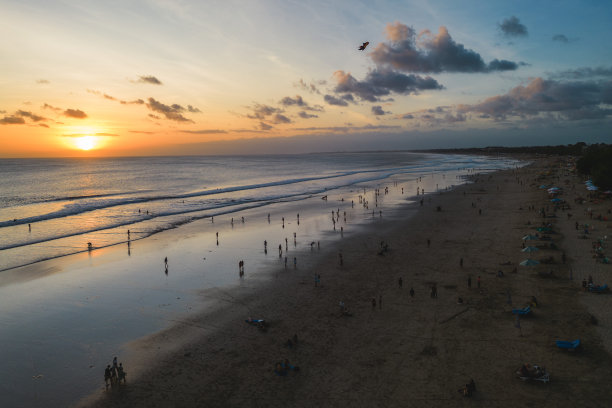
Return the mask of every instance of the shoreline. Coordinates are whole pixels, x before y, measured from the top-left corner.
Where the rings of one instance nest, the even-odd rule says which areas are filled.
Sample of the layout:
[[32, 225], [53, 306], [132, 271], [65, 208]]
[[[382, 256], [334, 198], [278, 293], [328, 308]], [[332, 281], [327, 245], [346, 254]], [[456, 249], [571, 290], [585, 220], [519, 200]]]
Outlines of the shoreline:
[[[455, 391], [472, 377], [479, 386], [475, 398], [497, 406], [514, 406], [520, 402], [549, 401], [557, 406], [574, 406], [611, 398], [603, 380], [612, 374], [609, 354], [604, 351], [599, 331], [585, 317], [581, 296], [574, 282], [561, 276], [568, 271], [561, 265], [554, 265], [559, 277], [548, 280], [516, 264], [521, 261], [521, 238], [528, 229], [526, 221], [539, 222], [536, 212], [516, 209], [544, 202], [542, 193], [533, 188], [533, 180], [543, 164], [537, 163], [525, 169], [501, 171], [480, 177], [475, 184], [464, 185], [442, 194], [431, 194], [423, 208], [417, 207], [417, 215], [406, 221], [367, 226], [365, 231], [335, 243], [343, 253], [344, 266], [338, 266], [338, 249], [329, 249], [305, 276], [278, 276], [261, 294], [247, 293], [245, 299], [231, 303], [214, 317], [200, 315], [130, 346], [142, 349], [145, 357], [159, 360], [137, 380], [108, 393], [98, 402], [93, 395], [78, 406], [163, 406], [171, 403], [181, 406], [346, 406], [399, 406], [408, 401], [417, 406], [438, 406], [464, 398]], [[512, 375], [517, 366], [529, 361], [547, 366], [554, 380], [543, 387], [524, 385]], [[553, 339], [579, 336], [588, 347], [578, 360], [555, 349]], [[510, 310], [528, 302], [535, 295], [540, 303], [533, 318], [521, 321], [520, 336]], [[286, 358], [302, 370], [283, 379], [273, 374], [275, 362]], [[267, 319], [271, 325], [265, 334], [243, 322], [248, 317]], [[300, 339], [298, 348], [289, 349], [283, 344], [296, 333]], [[391, 250], [384, 256], [377, 255], [381, 239], [389, 243]], [[354, 316], [339, 315], [338, 301], [343, 301]], [[431, 284], [438, 283], [438, 299], [428, 297]], [[321, 285], [315, 289], [311, 275], [316, 270], [321, 276]], [[528, 178], [532, 185], [518, 186], [515, 177]], [[245, 316], [246, 301], [250, 310], [259, 311], [257, 316]], [[588, 378], [589, 384], [571, 382], [573, 377]], [[476, 276], [482, 276], [482, 289], [475, 291]], [[161, 344], [169, 348], [165, 352], [150, 349]], [[472, 289], [468, 289], [465, 282], [468, 275], [472, 277]], [[410, 285], [416, 289], [415, 298], [408, 297]], [[505, 271], [503, 278], [496, 278], [497, 269]], [[512, 305], [507, 303], [508, 290], [512, 296]], [[424, 240], [430, 239], [433, 247], [427, 248]], [[484, 214], [477, 215], [474, 201]], [[403, 288], [398, 287], [399, 276], [403, 278]], [[379, 301], [375, 309], [369, 301]], [[461, 268], [459, 258], [466, 259]]]

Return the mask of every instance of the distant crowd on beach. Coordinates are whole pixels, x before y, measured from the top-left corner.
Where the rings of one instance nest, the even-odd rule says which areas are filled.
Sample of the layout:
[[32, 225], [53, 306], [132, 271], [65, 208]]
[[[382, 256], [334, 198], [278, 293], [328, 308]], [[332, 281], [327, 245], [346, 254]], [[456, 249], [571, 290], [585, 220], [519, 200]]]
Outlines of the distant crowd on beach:
[[121, 382], [126, 383], [126, 378], [127, 374], [124, 369], [121, 362], [118, 365], [117, 357], [115, 356], [112, 362], [112, 367], [109, 363], [105, 369], [104, 377], [106, 389], [121, 384]]

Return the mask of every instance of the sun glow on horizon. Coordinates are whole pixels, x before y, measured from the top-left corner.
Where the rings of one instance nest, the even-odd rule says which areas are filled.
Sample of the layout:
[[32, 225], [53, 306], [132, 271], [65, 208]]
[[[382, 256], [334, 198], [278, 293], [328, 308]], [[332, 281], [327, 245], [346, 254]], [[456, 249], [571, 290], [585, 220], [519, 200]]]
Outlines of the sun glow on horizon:
[[74, 143], [77, 148], [81, 150], [88, 151], [93, 149], [97, 147], [98, 142], [96, 137], [92, 136], [83, 136], [74, 139]]

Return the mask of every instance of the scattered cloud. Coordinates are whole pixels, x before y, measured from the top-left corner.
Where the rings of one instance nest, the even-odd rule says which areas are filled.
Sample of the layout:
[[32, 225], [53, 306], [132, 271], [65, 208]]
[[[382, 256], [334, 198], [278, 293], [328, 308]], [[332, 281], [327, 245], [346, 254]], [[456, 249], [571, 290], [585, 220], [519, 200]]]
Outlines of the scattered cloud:
[[506, 37], [524, 37], [528, 35], [528, 31], [526, 26], [521, 23], [519, 19], [515, 16], [511, 16], [511, 17], [504, 19], [498, 26], [502, 33]]
[[562, 79], [583, 79], [601, 77], [603, 78], [612, 77], [612, 67], [598, 67], [594, 68], [588, 67], [582, 67], [580, 68], [566, 70], [548, 74], [549, 78]]
[[294, 87], [307, 91], [314, 94], [321, 94], [321, 93], [318, 88], [318, 86], [322, 86], [326, 84], [326, 81], [320, 80], [321, 81], [316, 81], [316, 83], [307, 83], [302, 79], [298, 80], [300, 81], [293, 83]]
[[201, 110], [196, 107], [191, 106], [193, 105], [188, 105], [187, 108], [188, 111], [192, 113], [201, 113]]
[[199, 130], [185, 130], [181, 131], [184, 133], [195, 134], [203, 134], [201, 135], [208, 134], [224, 134], [229, 133], [225, 130], [219, 129], [203, 129]]
[[283, 124], [292, 123], [291, 119], [284, 115], [277, 113], [272, 118], [272, 123], [277, 124]]
[[57, 112], [57, 111], [61, 111], [63, 109], [56, 107], [52, 106], [46, 103], [42, 106], [42, 109], [48, 109], [53, 110]]
[[82, 119], [87, 118], [87, 114], [84, 112], [78, 109], [66, 109], [63, 113], [64, 116], [80, 119]]
[[437, 35], [433, 35], [428, 29], [417, 35], [414, 29], [401, 23], [397, 22], [393, 24], [388, 24], [386, 28], [387, 38], [391, 41], [379, 43], [369, 56], [379, 68], [392, 68], [400, 71], [424, 73], [457, 72], [469, 73], [516, 70], [521, 64], [515, 62], [495, 59], [488, 64], [485, 63], [480, 54], [454, 41], [448, 32], [447, 27], [441, 26]]
[[145, 101], [141, 99], [138, 99], [130, 101], [121, 100], [120, 103], [125, 105], [126, 104], [144, 104], [145, 102]]
[[49, 128], [49, 125], [43, 123], [39, 123], [41, 124], [38, 124], [38, 126], [42, 127]]
[[569, 40], [565, 35], [561, 34], [555, 34], [557, 35], [553, 35], [552, 40], [553, 41], [564, 43], [569, 43]]
[[373, 114], [378, 116], [385, 115], [386, 113], [379, 104], [371, 107], [371, 110]]
[[412, 74], [408, 75], [392, 70], [381, 70], [375, 69], [368, 72], [365, 79], [362, 81], [357, 80], [349, 73], [342, 71], [336, 71], [334, 74], [337, 84], [333, 91], [339, 94], [351, 95], [351, 99], [356, 96], [365, 101], [374, 102], [380, 101], [380, 97], [388, 96], [392, 93], [403, 94], [417, 94], [423, 90], [435, 90], [444, 88], [436, 80], [428, 76], [424, 77]]
[[17, 116], [5, 116], [4, 118], [0, 119], [0, 124], [4, 125], [21, 124], [25, 124], [25, 120], [21, 117]]
[[294, 130], [298, 131], [313, 132], [326, 132], [339, 133], [358, 132], [380, 130], [396, 130], [401, 128], [401, 126], [395, 125], [373, 125], [369, 124], [362, 126], [352, 126], [350, 123], [345, 126], [323, 127], [315, 127], [295, 128]]
[[319, 105], [310, 106], [300, 95], [296, 95], [294, 98], [290, 97], [285, 97], [279, 101], [279, 105], [286, 107], [292, 107], [294, 106], [299, 107], [305, 110], [323, 112], [324, 108]]
[[260, 119], [258, 120], [264, 119], [268, 116], [278, 113], [282, 113], [283, 111], [282, 109], [276, 108], [268, 105], [256, 103], [253, 107], [249, 107], [253, 112], [252, 114], [248, 114], [247, 117], [251, 119]]
[[263, 122], [260, 122], [259, 125], [259, 129], [263, 131], [265, 131], [269, 130], [273, 128], [274, 127], [270, 125]]
[[160, 113], [167, 119], [172, 120], [178, 122], [189, 122], [194, 123], [193, 120], [187, 118], [182, 115], [187, 109], [177, 104], [167, 105], [160, 102], [151, 97], [149, 97], [146, 106], [151, 110], [155, 112]]
[[310, 114], [305, 111], [300, 111], [299, 113], [298, 111], [298, 116], [304, 119], [317, 118], [318, 118], [318, 115], [312, 114]]
[[150, 118], [158, 120], [162, 118], [161, 117], [157, 115], [152, 114], [148, 114], [148, 118], [149, 116]]
[[136, 81], [132, 81], [130, 82], [138, 83], [142, 83], [158, 85], [163, 85], [163, 83], [158, 79], [154, 76], [149, 75], [145, 75], [143, 76], [139, 76], [139, 79]]
[[47, 119], [41, 116], [36, 115], [31, 112], [20, 110], [19, 110], [14, 114], [17, 116], [28, 118], [35, 122], [43, 121], [47, 120]]
[[612, 104], [612, 81], [564, 81], [548, 80], [538, 77], [531, 80], [526, 86], [520, 85], [510, 90], [507, 94], [490, 97], [480, 103], [472, 105], [459, 105], [457, 111], [461, 113], [474, 112], [483, 115], [487, 115], [496, 120], [504, 120], [509, 116], [513, 116], [525, 118], [545, 114], [553, 115], [555, 119], [577, 120], [586, 119], [600, 119], [612, 115], [612, 109], [605, 106]]
[[48, 80], [44, 79], [39, 79], [35, 82], [38, 84], [49, 84], [50, 82]]
[[132, 130], [127, 131], [130, 133], [141, 134], [153, 134], [156, 132], [146, 131], [142, 131]]
[[325, 102], [326, 102], [331, 105], [342, 106], [348, 106], [348, 103], [343, 99], [336, 97], [332, 95], [326, 94], [324, 97]]

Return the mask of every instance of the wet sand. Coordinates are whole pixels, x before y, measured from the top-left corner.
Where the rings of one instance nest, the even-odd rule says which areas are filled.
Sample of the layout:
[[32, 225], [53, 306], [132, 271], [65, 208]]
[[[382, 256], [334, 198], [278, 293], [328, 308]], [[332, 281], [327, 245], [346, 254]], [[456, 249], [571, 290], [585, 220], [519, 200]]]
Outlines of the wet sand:
[[[541, 250], [531, 258], [553, 257], [556, 263], [525, 268], [517, 264], [525, 258], [521, 238], [544, 220], [530, 206], [540, 209], [551, 203], [539, 184], [558, 181], [559, 164], [552, 158], [519, 170], [498, 172], [480, 177], [473, 183], [446, 193], [426, 196], [423, 205], [406, 206], [407, 215], [417, 211], [414, 217], [385, 218], [337, 242], [333, 248], [325, 248], [312, 264], [300, 264], [295, 271], [279, 269], [274, 280], [260, 287], [240, 286], [231, 290], [209, 289], [200, 295], [216, 297], [218, 310], [185, 318], [171, 328], [130, 344], [130, 352], [138, 356], [137, 369], [128, 372], [128, 384], [97, 393], [78, 405], [102, 407], [337, 407], [454, 406], [473, 403], [488, 407], [543, 406], [609, 406], [612, 394], [608, 385], [612, 370], [610, 354], [610, 319], [609, 296], [583, 292], [579, 280], [588, 271], [597, 268], [594, 277], [604, 280], [611, 265], [596, 265], [583, 239], [579, 242], [570, 227], [584, 216], [582, 207], [570, 209], [573, 219], [558, 211], [559, 218], [545, 218], [555, 226], [554, 242], [567, 252], [568, 263], [561, 263], [561, 250]], [[549, 384], [521, 382], [513, 373], [525, 361], [545, 366], [552, 378]], [[556, 348], [554, 340], [582, 339], [583, 349], [572, 354]], [[520, 319], [520, 330], [511, 309], [528, 305], [534, 295], [538, 302], [531, 316]], [[287, 359], [300, 369], [282, 377], [274, 374], [275, 363]], [[478, 390], [470, 401], [457, 391], [472, 377]], [[264, 319], [270, 324], [266, 332], [244, 322], [248, 317]], [[297, 334], [298, 347], [287, 348], [285, 341]], [[352, 316], [342, 315], [339, 302], [343, 301]], [[595, 229], [599, 232], [611, 223], [602, 221]], [[434, 283], [437, 287], [437, 299], [429, 296]], [[381, 241], [388, 243], [388, 251], [381, 253]], [[320, 284], [315, 285], [315, 275], [320, 275]], [[553, 173], [536, 179], [550, 169]], [[574, 184], [579, 179], [568, 175]], [[597, 205], [609, 208], [609, 202]]]

